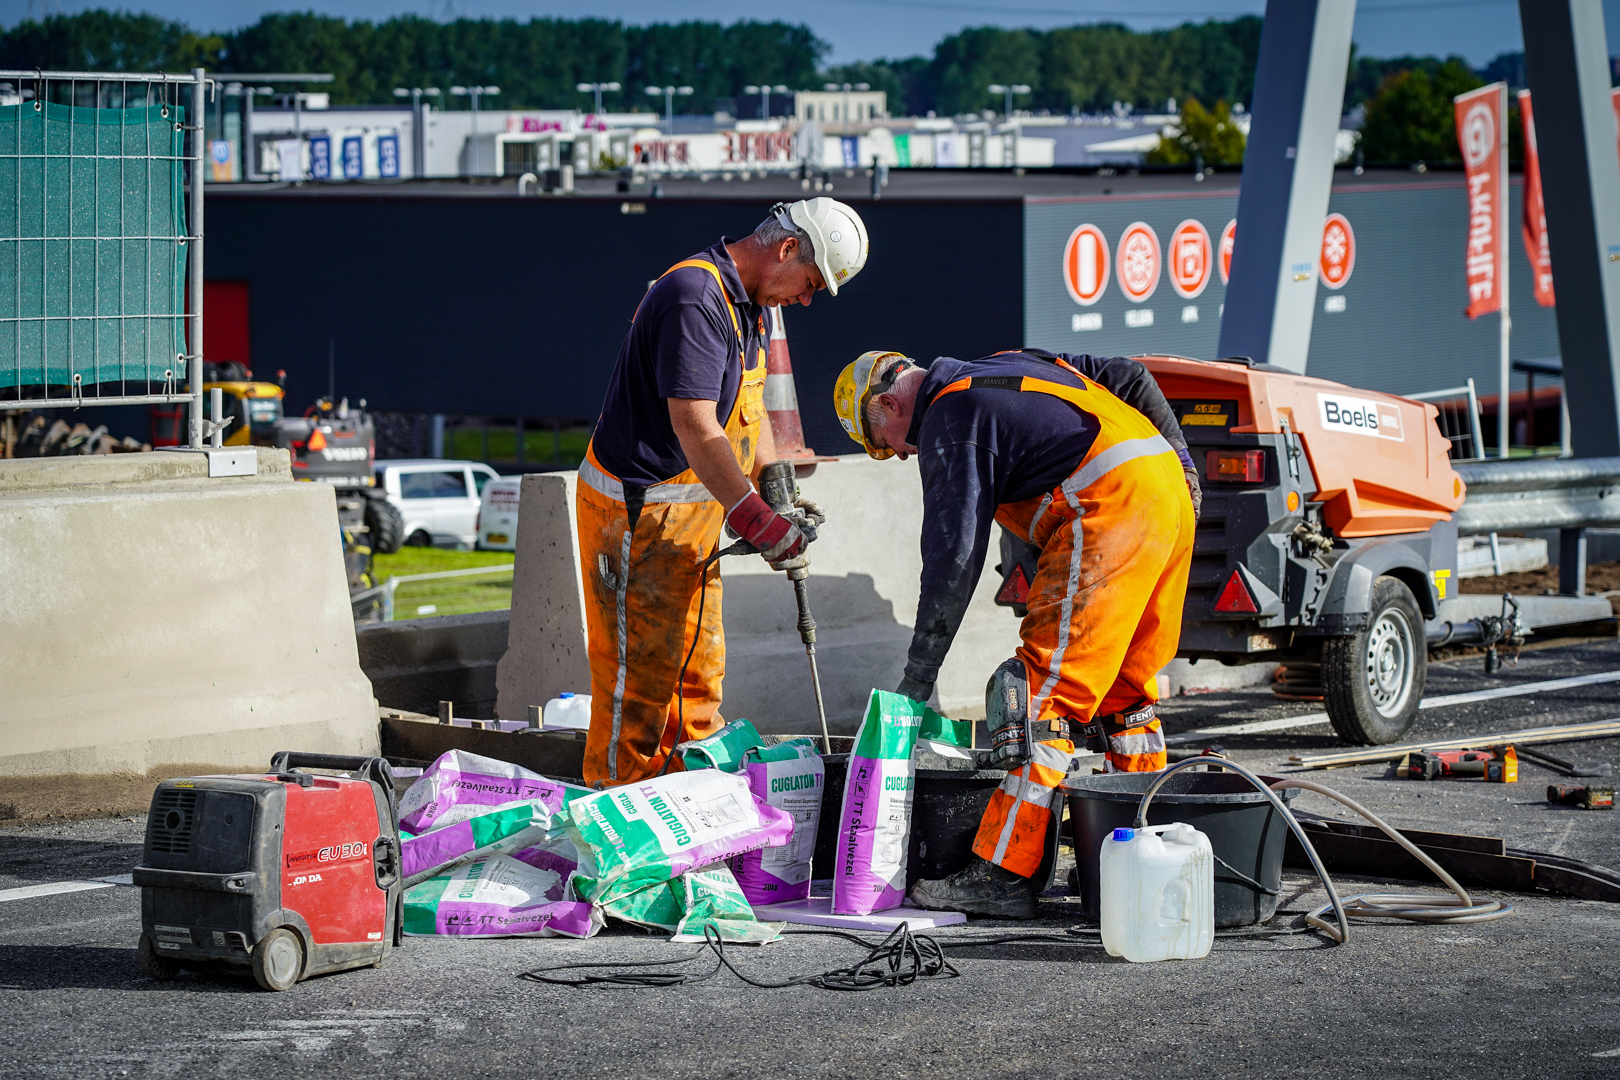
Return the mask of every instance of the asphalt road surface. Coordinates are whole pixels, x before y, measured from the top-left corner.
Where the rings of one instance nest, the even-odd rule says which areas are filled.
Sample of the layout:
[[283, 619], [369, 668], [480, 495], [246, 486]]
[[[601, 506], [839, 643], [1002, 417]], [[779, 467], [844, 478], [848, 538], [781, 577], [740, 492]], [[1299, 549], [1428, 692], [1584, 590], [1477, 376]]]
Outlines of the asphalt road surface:
[[[280, 995], [261, 992], [248, 979], [191, 974], [160, 984], [138, 973], [139, 891], [117, 885], [0, 902], [0, 1077], [773, 1077], [1179, 1077], [1289, 1073], [1335, 1077], [1620, 1077], [1620, 905], [1503, 893], [1516, 912], [1502, 921], [1445, 927], [1358, 921], [1349, 944], [1335, 947], [1319, 935], [1220, 937], [1205, 960], [1131, 966], [1065, 930], [1077, 922], [1072, 899], [1050, 898], [1034, 925], [979, 921], [934, 933], [958, 975], [859, 994], [811, 988], [755, 989], [724, 970], [706, 981], [671, 987], [574, 989], [519, 981], [518, 972], [546, 964], [668, 959], [692, 950], [622, 927], [592, 939], [410, 940], [381, 967], [311, 979]], [[1506, 837], [1509, 844], [1620, 867], [1620, 815], [1547, 806], [1542, 795], [1552, 775], [1526, 762], [1518, 785], [1396, 782], [1379, 765], [1312, 774], [1403, 826]], [[0, 830], [0, 890], [126, 874], [138, 859], [144, 822], [139, 816]], [[1620, 716], [1620, 682], [1423, 711], [1413, 735], [1452, 737]], [[1485, 680], [1476, 658], [1431, 667], [1429, 697], [1620, 669], [1620, 644], [1609, 640], [1526, 652], [1517, 666]], [[782, 943], [728, 953], [750, 978], [776, 980], [851, 964], [862, 951], [835, 937], [790, 934]], [[1182, 698], [1163, 707], [1169, 732], [1314, 712], [1321, 706], [1277, 704], [1267, 690]], [[1287, 755], [1341, 749], [1326, 725], [1218, 739], [1247, 766], [1284, 772]], [[1281, 908], [1296, 913], [1325, 901], [1313, 878], [1288, 872]], [[1620, 764], [1620, 739], [1561, 745], [1560, 756]], [[1343, 817], [1328, 800], [1306, 793], [1295, 806]], [[1387, 891], [1365, 879], [1339, 879], [1342, 893]], [[1046, 935], [1035, 941], [982, 943], [1026, 931]]]

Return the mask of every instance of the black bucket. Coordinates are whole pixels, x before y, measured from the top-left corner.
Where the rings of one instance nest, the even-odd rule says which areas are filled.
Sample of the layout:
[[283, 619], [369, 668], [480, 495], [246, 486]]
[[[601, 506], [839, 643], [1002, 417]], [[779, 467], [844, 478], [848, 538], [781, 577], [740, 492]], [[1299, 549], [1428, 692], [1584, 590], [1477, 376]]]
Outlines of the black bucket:
[[[1214, 923], [1217, 928], [1245, 926], [1268, 920], [1275, 914], [1288, 826], [1279, 813], [1248, 781], [1233, 773], [1183, 770], [1171, 776], [1155, 794], [1147, 814], [1150, 826], [1183, 822], [1207, 835], [1217, 861], [1214, 868]], [[1071, 778], [1066, 782], [1084, 918], [1099, 921], [1100, 844], [1116, 827], [1131, 827], [1143, 795], [1158, 773], [1114, 773]], [[1277, 792], [1285, 803], [1297, 797], [1302, 789], [1290, 788]], [[1260, 777], [1268, 785], [1278, 778]]]
[[[940, 879], [967, 867], [972, 857], [972, 844], [990, 797], [1006, 775], [1002, 770], [979, 769], [975, 770], [917, 769], [914, 792], [912, 822], [908, 848], [906, 887], [908, 892], [918, 879]], [[848, 754], [825, 757], [825, 786], [812, 871], [815, 879], [831, 879], [834, 875], [838, 829], [848, 765]]]

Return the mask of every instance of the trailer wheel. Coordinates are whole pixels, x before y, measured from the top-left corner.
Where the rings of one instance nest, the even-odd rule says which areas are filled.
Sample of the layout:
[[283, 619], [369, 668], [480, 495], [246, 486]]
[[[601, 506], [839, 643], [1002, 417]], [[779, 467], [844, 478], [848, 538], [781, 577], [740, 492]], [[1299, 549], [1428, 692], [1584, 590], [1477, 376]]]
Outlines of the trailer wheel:
[[1389, 744], [1401, 738], [1413, 724], [1426, 684], [1427, 651], [1420, 611], [1408, 586], [1392, 576], [1381, 576], [1374, 583], [1370, 618], [1365, 628], [1357, 634], [1327, 639], [1323, 644], [1322, 681], [1327, 712], [1334, 729], [1346, 742], [1358, 745]]
[[167, 981], [175, 978], [181, 970], [179, 966], [167, 958], [158, 954], [150, 938], [144, 933], [139, 936], [137, 951], [137, 965], [143, 974], [156, 981]]
[[379, 554], [394, 554], [399, 550], [403, 542], [404, 519], [399, 509], [382, 497], [370, 496], [366, 501], [365, 522], [369, 530], [373, 552]]
[[300, 978], [304, 965], [304, 948], [298, 935], [286, 927], [279, 927], [268, 934], [254, 948], [252, 956], [252, 972], [255, 980], [262, 989], [273, 991], [283, 991], [294, 985]]

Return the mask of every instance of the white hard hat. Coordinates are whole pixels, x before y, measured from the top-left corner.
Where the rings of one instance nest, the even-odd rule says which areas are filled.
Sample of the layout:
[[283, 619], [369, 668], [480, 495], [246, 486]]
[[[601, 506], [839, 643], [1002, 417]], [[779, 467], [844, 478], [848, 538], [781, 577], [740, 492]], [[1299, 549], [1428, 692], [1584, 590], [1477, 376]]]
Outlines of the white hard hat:
[[836, 297], [839, 287], [862, 270], [867, 260], [869, 243], [864, 223], [852, 207], [827, 196], [778, 205], [772, 209], [779, 222], [807, 234], [814, 250], [816, 264], [823, 276], [829, 293]]

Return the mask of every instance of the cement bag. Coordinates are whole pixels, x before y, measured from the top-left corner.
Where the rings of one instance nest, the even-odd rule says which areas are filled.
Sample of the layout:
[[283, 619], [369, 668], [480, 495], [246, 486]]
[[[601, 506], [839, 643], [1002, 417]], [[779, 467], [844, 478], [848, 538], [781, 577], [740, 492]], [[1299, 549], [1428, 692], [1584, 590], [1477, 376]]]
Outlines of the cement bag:
[[493, 808], [517, 801], [539, 801], [552, 814], [558, 813], [566, 802], [587, 790], [554, 781], [516, 765], [452, 749], [439, 757], [406, 792], [399, 802], [399, 825], [417, 835], [464, 820]]
[[502, 854], [492, 854], [461, 865], [404, 891], [404, 934], [419, 936], [565, 936], [581, 938], [593, 936], [603, 925], [601, 913], [590, 903], [569, 899], [569, 882], [552, 871], [536, 868]]
[[746, 751], [763, 746], [763, 740], [751, 722], [745, 719], [740, 719], [727, 724], [707, 738], [679, 743], [676, 749], [687, 769], [711, 768], [734, 773], [742, 769]]
[[433, 876], [447, 867], [490, 853], [514, 851], [544, 841], [553, 822], [552, 813], [540, 801], [523, 801], [497, 807], [467, 819], [414, 835], [402, 830], [401, 859], [405, 883], [408, 887]]
[[[712, 925], [724, 941], [736, 943], [763, 943], [779, 937], [783, 923], [760, 923], [732, 874], [723, 864], [705, 870], [693, 871], [610, 901], [599, 907], [604, 915], [639, 925], [673, 932], [672, 941], [703, 941], [704, 927]], [[578, 886], [588, 884], [576, 879]]]
[[516, 848], [510, 852], [510, 856], [533, 867], [554, 871], [567, 879], [577, 875], [594, 879], [597, 871], [588, 847], [581, 848], [575, 842], [571, 827], [566, 824], [566, 817], [562, 819], [542, 837], [528, 846]]
[[599, 873], [584, 899], [605, 903], [754, 849], [785, 843], [793, 832], [792, 816], [753, 798], [745, 779], [710, 768], [661, 776], [581, 797], [569, 804], [567, 813], [581, 840], [590, 847]]
[[772, 747], [759, 747], [746, 751], [744, 773], [755, 797], [793, 816], [793, 832], [786, 844], [745, 853], [733, 860], [732, 870], [743, 895], [753, 904], [772, 904], [805, 898], [809, 895], [812, 857], [815, 847], [825, 785], [825, 769], [813, 739], [794, 739]]
[[915, 772], [912, 754], [924, 718], [934, 713], [924, 705], [904, 696], [873, 689], [850, 759], [839, 821], [832, 899], [833, 913], [862, 915], [899, 906], [903, 902]]

